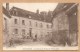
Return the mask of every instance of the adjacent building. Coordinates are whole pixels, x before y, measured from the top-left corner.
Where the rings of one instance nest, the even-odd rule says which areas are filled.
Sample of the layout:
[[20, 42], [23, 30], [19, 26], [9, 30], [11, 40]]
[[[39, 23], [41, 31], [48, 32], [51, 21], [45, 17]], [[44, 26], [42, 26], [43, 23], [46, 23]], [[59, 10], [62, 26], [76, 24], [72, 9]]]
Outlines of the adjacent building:
[[[9, 39], [8, 40], [9, 36], [9, 25], [11, 17], [9, 13], [9, 12], [8, 8], [1, 7], [3, 8], [3, 43], [6, 44], [7, 43]], [[8, 5], [7, 3], [6, 6]]]
[[77, 36], [78, 30], [78, 26], [77, 22], [78, 24], [77, 19], [77, 14], [78, 10], [77, 12], [78, 8], [78, 4], [74, 3], [59, 3], [55, 10], [54, 9], [53, 14], [52, 25], [53, 23], [52, 27], [53, 31], [52, 29], [53, 34], [53, 38], [54, 42], [58, 43], [59, 44], [66, 44], [67, 43], [69, 45], [77, 45], [78, 39], [78, 34]]

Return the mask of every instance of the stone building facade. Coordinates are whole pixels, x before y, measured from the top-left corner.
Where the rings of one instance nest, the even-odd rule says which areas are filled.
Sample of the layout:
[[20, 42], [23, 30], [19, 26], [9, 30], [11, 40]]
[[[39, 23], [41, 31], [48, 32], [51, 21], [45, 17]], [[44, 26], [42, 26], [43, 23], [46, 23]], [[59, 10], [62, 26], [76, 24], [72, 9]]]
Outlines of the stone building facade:
[[[69, 36], [69, 27], [68, 23], [69, 25], [68, 16], [65, 15], [64, 12], [60, 14], [57, 15], [59, 16], [55, 16], [58, 18], [54, 18], [53, 21], [53, 34], [55, 39], [56, 39], [55, 36], [58, 37], [57, 40], [53, 40], [56, 41], [58, 44], [59, 42], [60, 41], [60, 42], [64, 40], [61, 39], [61, 41], [60, 38], [67, 38], [65, 37]], [[58, 39], [58, 43], [57, 41]]]
[[[12, 7], [9, 11], [8, 9], [9, 13], [9, 14], [11, 17], [7, 22], [9, 23], [7, 24], [8, 26], [5, 25], [4, 27], [8, 27], [8, 32], [9, 38], [14, 38], [14, 39], [18, 38], [16, 39], [21, 38], [19, 39], [24, 38], [29, 39], [27, 38], [32, 39], [38, 38], [36, 39], [39, 40], [43, 38], [45, 38], [46, 35], [52, 35], [52, 27], [51, 29], [52, 25], [50, 21], [51, 20], [45, 19], [45, 17], [44, 17], [40, 14], [39, 13], [38, 9], [36, 13], [29, 11], [21, 9], [16, 7]], [[5, 6], [8, 7], [9, 7], [9, 5]], [[4, 18], [5, 18], [5, 17], [4, 16]], [[46, 18], [47, 18], [47, 17], [46, 16]], [[49, 17], [48, 16], [48, 18], [49, 18]], [[48, 20], [48, 21], [47, 22], [47, 20]]]

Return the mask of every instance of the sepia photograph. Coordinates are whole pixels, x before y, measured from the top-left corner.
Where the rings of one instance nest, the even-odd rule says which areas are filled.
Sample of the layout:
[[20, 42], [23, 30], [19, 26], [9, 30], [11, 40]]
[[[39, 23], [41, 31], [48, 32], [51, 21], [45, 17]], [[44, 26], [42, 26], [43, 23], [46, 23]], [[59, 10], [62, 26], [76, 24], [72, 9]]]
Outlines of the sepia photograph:
[[80, 4], [76, 3], [3, 3], [2, 9], [3, 17], [3, 50], [78, 50], [78, 5]]

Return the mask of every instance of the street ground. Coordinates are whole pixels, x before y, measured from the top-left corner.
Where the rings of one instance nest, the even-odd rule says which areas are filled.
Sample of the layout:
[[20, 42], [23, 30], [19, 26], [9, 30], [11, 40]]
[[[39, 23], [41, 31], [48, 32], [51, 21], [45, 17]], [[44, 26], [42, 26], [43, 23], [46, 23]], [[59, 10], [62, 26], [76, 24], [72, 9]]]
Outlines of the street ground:
[[[70, 49], [75, 48], [72, 50], [77, 49], [78, 49], [78, 47], [74, 47], [64, 46], [60, 46], [55, 44], [51, 45], [49, 45], [43, 41], [36, 41], [30, 40], [26, 40], [26, 42], [24, 42], [21, 44], [14, 44], [14, 45], [10, 47], [5, 47], [4, 45], [3, 49], [6, 50], [51, 50], [49, 49], [53, 50], [62, 49]], [[25, 41], [25, 40], [24, 39], [24, 41]], [[61, 49], [61, 47], [62, 47], [62, 48]], [[68, 47], [69, 48], [67, 48], [67, 47]]]

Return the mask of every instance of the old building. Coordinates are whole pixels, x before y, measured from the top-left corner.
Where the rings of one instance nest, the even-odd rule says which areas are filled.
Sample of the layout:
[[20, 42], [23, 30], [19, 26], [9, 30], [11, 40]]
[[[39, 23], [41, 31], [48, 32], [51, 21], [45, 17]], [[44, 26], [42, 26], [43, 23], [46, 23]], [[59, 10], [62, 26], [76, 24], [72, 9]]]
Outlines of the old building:
[[[45, 38], [46, 35], [51, 35], [52, 31], [51, 25], [52, 27], [52, 25], [50, 20], [43, 19], [45, 18], [40, 14], [39, 15], [39, 10], [36, 11], [36, 13], [22, 9], [15, 7], [13, 7], [9, 10], [8, 10], [11, 17], [8, 21], [9, 21], [8, 24], [9, 22], [8, 27], [8, 31], [10, 38], [15, 38], [13, 39], [20, 38], [24, 38], [28, 39], [29, 38], [33, 39], [37, 38], [37, 40], [39, 40], [43, 38]], [[48, 18], [49, 19], [49, 17], [45, 17]], [[9, 5], [8, 6], [9, 8]]]
[[78, 7], [77, 9], [78, 4], [74, 3], [59, 3], [55, 10], [53, 12], [53, 16], [52, 23], [53, 23], [52, 27], [53, 31], [52, 29], [53, 33], [53, 38], [54, 42], [60, 44], [64, 44], [64, 46], [67, 42], [68, 45], [77, 45], [78, 39], [77, 35], [78, 37], [77, 32], [78, 32], [78, 28], [77, 24], [78, 26], [77, 21], [77, 13]]

